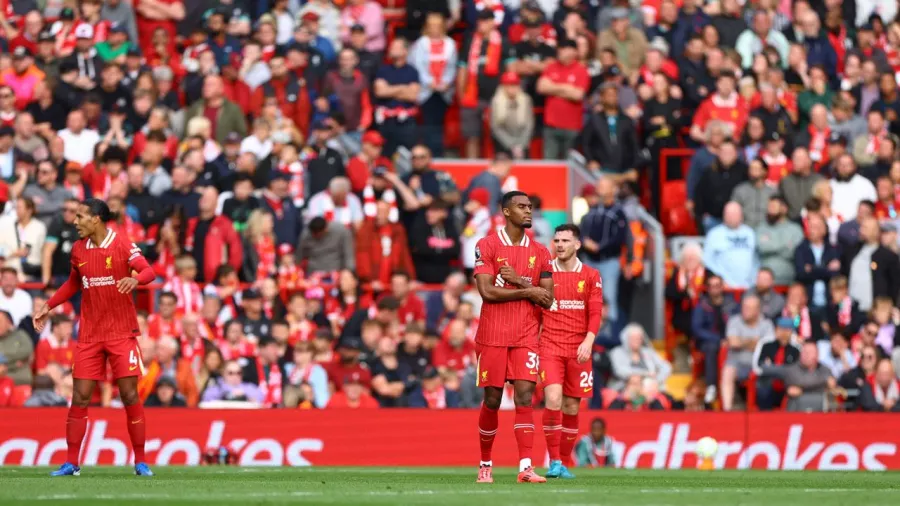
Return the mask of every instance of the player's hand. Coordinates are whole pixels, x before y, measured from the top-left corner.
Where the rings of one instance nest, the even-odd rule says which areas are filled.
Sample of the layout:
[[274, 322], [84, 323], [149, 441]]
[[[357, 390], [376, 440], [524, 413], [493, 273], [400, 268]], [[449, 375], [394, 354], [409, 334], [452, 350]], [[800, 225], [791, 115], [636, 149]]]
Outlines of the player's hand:
[[518, 286], [522, 286], [522, 281], [515, 271], [514, 268], [508, 265], [505, 265], [500, 268], [500, 275], [507, 283]]
[[553, 298], [550, 293], [546, 290], [540, 287], [534, 287], [527, 289], [527, 296], [529, 300], [538, 305], [544, 307], [548, 307], [552, 304]]
[[127, 277], [123, 278], [117, 282], [117, 288], [120, 293], [124, 294], [128, 294], [132, 292], [134, 288], [138, 286], [138, 282], [135, 278]]
[[586, 339], [578, 346], [577, 353], [577, 359], [578, 363], [586, 363], [591, 357], [592, 353], [593, 339]]
[[39, 333], [41, 332], [49, 316], [50, 310], [49, 306], [45, 302], [33, 316], [33, 323], [35, 330]]

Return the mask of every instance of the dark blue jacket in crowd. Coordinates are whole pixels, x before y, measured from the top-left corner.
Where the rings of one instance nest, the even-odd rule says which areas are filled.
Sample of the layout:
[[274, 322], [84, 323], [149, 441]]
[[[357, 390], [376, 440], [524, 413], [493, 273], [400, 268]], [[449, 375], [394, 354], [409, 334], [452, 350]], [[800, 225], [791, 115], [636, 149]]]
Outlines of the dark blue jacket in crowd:
[[289, 244], [294, 245], [297, 243], [301, 229], [301, 224], [299, 219], [300, 213], [290, 198], [283, 199], [282, 210], [277, 214], [266, 198], [261, 199], [262, 209], [272, 213], [274, 220], [274, 231], [278, 244]]
[[796, 281], [802, 283], [806, 286], [807, 293], [811, 301], [813, 294], [813, 289], [815, 282], [821, 281], [827, 284], [833, 276], [840, 274], [840, 270], [836, 271], [832, 271], [827, 268], [828, 264], [834, 260], [840, 261], [840, 252], [836, 247], [832, 246], [826, 238], [821, 261], [817, 265], [809, 240], [805, 239], [799, 244], [794, 253], [794, 261], [796, 276]]
[[823, 67], [826, 71], [831, 81], [836, 83], [837, 77], [837, 55], [832, 45], [823, 32], [818, 37], [814, 38], [806, 37], [803, 43], [807, 51], [807, 62], [810, 67], [818, 65]]
[[707, 296], [703, 296], [698, 302], [693, 311], [692, 318], [692, 328], [693, 338], [700, 344], [717, 342], [724, 338], [728, 319], [736, 308], [736, 304], [730, 295], [726, 295], [725, 300], [721, 308], [717, 310], [712, 304]]
[[582, 220], [580, 226], [583, 238], [589, 238], [599, 244], [599, 250], [595, 253], [589, 253], [585, 251], [585, 255], [589, 260], [598, 261], [619, 257], [623, 248], [629, 240], [629, 225], [622, 206], [617, 202], [609, 207], [599, 206], [592, 208]]

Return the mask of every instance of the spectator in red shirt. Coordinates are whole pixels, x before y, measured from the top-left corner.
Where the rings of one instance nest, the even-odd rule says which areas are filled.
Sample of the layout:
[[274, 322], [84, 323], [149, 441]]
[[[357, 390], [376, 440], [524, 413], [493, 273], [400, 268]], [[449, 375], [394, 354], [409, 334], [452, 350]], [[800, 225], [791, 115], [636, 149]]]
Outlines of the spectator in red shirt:
[[585, 66], [577, 60], [577, 46], [574, 40], [565, 39], [559, 43], [558, 60], [547, 65], [537, 84], [537, 91], [546, 96], [544, 120], [544, 159], [551, 160], [565, 159], [582, 129], [584, 100], [590, 84], [590, 77]]
[[701, 143], [705, 142], [705, 127], [708, 122], [714, 120], [723, 121], [732, 127], [731, 136], [736, 139], [740, 138], [748, 118], [749, 111], [746, 103], [736, 90], [736, 78], [734, 74], [727, 72], [721, 72], [716, 81], [716, 93], [702, 102], [693, 119], [690, 134], [693, 139]]
[[356, 244], [356, 258], [357, 274], [362, 282], [371, 282], [374, 290], [379, 291], [383, 290], [391, 279], [391, 273], [398, 271], [414, 272], [414, 267], [409, 250], [406, 232], [402, 224], [390, 221], [389, 216], [391, 205], [382, 200], [377, 203], [376, 217], [367, 219], [357, 233]]
[[44, 24], [41, 13], [36, 9], [25, 14], [23, 26], [20, 30], [17, 25], [5, 25], [6, 31], [6, 35], [9, 39], [9, 51], [13, 52], [19, 47], [25, 47], [34, 55], [37, 51], [37, 45], [40, 33]]
[[361, 194], [366, 186], [374, 168], [382, 166], [386, 167], [393, 173], [392, 163], [387, 158], [382, 155], [382, 151], [385, 141], [383, 137], [379, 132], [373, 130], [365, 133], [362, 137], [362, 147], [358, 155], [354, 157], [348, 162], [346, 170], [347, 176], [350, 179], [352, 191], [357, 194]]
[[379, 404], [369, 392], [362, 374], [354, 373], [346, 376], [343, 380], [343, 386], [342, 390], [335, 393], [330, 399], [327, 406], [328, 409], [342, 409], [373, 408], [379, 408]]
[[[153, 35], [159, 27], [171, 34], [176, 34], [176, 23], [185, 17], [185, 7], [182, 0], [134, 0], [133, 6], [136, 13], [136, 20], [139, 39], [137, 46], [148, 50], [153, 47]], [[174, 37], [169, 37], [167, 53], [171, 55], [175, 53]]]
[[341, 389], [344, 384], [343, 379], [349, 376], [354, 377], [357, 382], [361, 383], [365, 390], [369, 388], [371, 380], [371, 374], [368, 368], [360, 363], [360, 355], [363, 347], [362, 338], [355, 336], [346, 336], [341, 338], [337, 346], [337, 350], [339, 358], [328, 370], [329, 376], [329, 380], [335, 390]]
[[58, 364], [62, 369], [67, 370], [72, 368], [72, 361], [76, 342], [72, 339], [73, 331], [73, 322], [66, 314], [54, 314], [51, 318], [51, 334], [46, 338], [39, 341], [35, 350], [33, 370], [36, 375], [45, 374], [47, 367], [51, 364]]
[[159, 296], [158, 307], [158, 312], [151, 314], [148, 318], [148, 336], [152, 339], [156, 340], [164, 336], [176, 337], [181, 335], [181, 322], [175, 319], [177, 304], [177, 297], [174, 293], [168, 292], [164, 292]]
[[15, 386], [14, 382], [8, 375], [8, 360], [4, 355], [0, 354], [0, 407], [10, 407], [13, 400], [13, 393]]
[[424, 325], [426, 316], [424, 303], [415, 293], [411, 284], [411, 275], [403, 271], [399, 271], [392, 274], [390, 280], [390, 286], [391, 294], [400, 302], [400, 306], [398, 310], [398, 319], [401, 325], [408, 325], [412, 323], [416, 323], [420, 325]]
[[462, 320], [456, 319], [447, 326], [445, 339], [441, 340], [434, 349], [432, 357], [432, 363], [442, 373], [449, 371], [454, 371], [461, 374], [475, 361], [475, 343], [467, 338], [466, 325]]

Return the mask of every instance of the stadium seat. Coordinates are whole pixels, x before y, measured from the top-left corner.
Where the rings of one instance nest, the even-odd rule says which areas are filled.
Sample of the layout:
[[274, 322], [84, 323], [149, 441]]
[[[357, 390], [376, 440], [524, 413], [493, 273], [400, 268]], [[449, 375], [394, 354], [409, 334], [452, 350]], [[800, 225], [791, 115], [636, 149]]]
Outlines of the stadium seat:
[[693, 376], [690, 374], [672, 374], [666, 381], [665, 388], [667, 393], [672, 396], [676, 400], [683, 400], [688, 386], [693, 380]]

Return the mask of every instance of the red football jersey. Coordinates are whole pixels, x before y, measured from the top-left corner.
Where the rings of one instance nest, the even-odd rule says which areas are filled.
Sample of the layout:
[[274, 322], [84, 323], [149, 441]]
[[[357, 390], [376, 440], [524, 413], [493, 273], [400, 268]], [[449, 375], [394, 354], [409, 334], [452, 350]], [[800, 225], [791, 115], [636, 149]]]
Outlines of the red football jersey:
[[435, 347], [432, 353], [432, 364], [436, 367], [444, 367], [459, 372], [463, 371], [470, 365], [475, 362], [475, 344], [468, 340], [464, 341], [461, 349], [456, 349], [452, 347], [448, 341], [442, 340]]
[[562, 271], [555, 260], [551, 264], [553, 269], [554, 291], [554, 300], [551, 308], [543, 311], [543, 327], [540, 339], [540, 349], [541, 355], [559, 356], [569, 358], [576, 358], [578, 345], [583, 341], [588, 331], [598, 333], [601, 320], [603, 299], [602, 294], [602, 282], [598, 271], [578, 261], [574, 271]]
[[[536, 287], [543, 272], [551, 273], [549, 250], [545, 247], [535, 242], [525, 235], [518, 245], [513, 245], [506, 231], [502, 229], [481, 239], [476, 243], [474, 275], [489, 274], [494, 278], [495, 285], [511, 289], [515, 287], [503, 282], [499, 275], [500, 268], [505, 265], [512, 266], [518, 275]], [[479, 344], [490, 346], [523, 347], [532, 347], [536, 345], [540, 323], [541, 308], [529, 301], [523, 300], [495, 303], [485, 301], [482, 306], [480, 321], [475, 340]]]
[[116, 286], [118, 281], [131, 275], [132, 270], [136, 270], [140, 260], [146, 262], [137, 246], [111, 229], [100, 245], [95, 245], [88, 238], [77, 241], [72, 248], [71, 257], [71, 266], [80, 278], [82, 297], [79, 342], [96, 342], [134, 337], [140, 334], [134, 302], [131, 294], [120, 294]]

